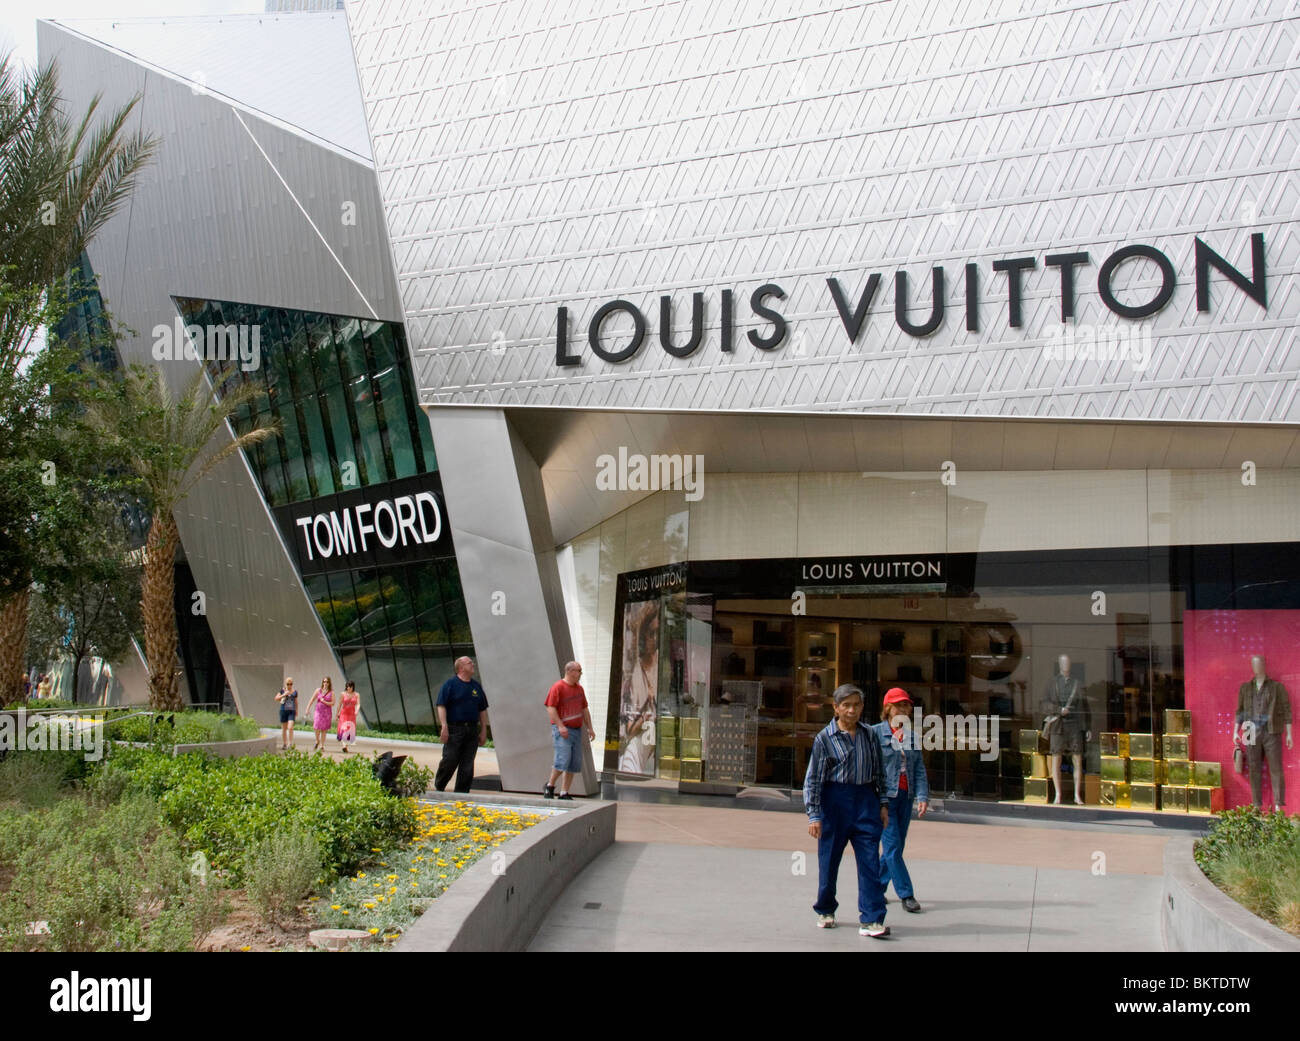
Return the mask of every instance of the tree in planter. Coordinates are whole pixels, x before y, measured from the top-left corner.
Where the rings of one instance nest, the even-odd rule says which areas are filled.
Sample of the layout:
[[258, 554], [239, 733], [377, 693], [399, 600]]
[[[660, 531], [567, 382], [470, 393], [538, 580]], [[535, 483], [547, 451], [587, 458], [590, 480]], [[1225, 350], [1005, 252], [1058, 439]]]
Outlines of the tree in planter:
[[[53, 65], [29, 74], [14, 66], [8, 56], [0, 56], [0, 458], [5, 480], [17, 478], [25, 483], [10, 487], [0, 508], [0, 639], [0, 705], [20, 697], [32, 567], [43, 555], [28, 527], [36, 524], [49, 496], [29, 482], [46, 478], [48, 455], [39, 454], [37, 443], [47, 431], [32, 416], [48, 420], [55, 413], [41, 407], [28, 391], [43, 386], [24, 371], [38, 354], [37, 333], [56, 324], [67, 310], [60, 284], [96, 232], [112, 217], [133, 187], [137, 174], [153, 153], [154, 141], [139, 134], [127, 135], [125, 125], [139, 97], [99, 120], [99, 96], [93, 100], [78, 123], [70, 119], [60, 97]], [[50, 380], [58, 382], [58, 368], [50, 369]]]
[[89, 511], [88, 523], [82, 530], [81, 553], [75, 558], [45, 569], [32, 593], [29, 623], [29, 661], [43, 661], [59, 658], [72, 660], [73, 701], [81, 701], [80, 664], [94, 654], [106, 660], [119, 660], [131, 647], [131, 634], [139, 628], [139, 566], [131, 560], [130, 542], [114, 508], [101, 503]]
[[214, 439], [243, 405], [251, 403], [262, 393], [253, 382], [237, 383], [241, 372], [233, 366], [210, 387], [203, 368], [198, 366], [176, 396], [170, 390], [162, 367], [152, 368], [136, 364], [114, 380], [90, 407], [90, 416], [139, 479], [139, 493], [152, 517], [145, 545], [140, 600], [152, 708], [170, 711], [181, 707], [175, 667], [179, 639], [174, 606], [174, 559], [180, 536], [173, 512], [201, 479], [230, 456], [278, 434], [278, 424], [253, 427], [216, 446]]
[[123, 483], [106, 471], [103, 438], [88, 426], [80, 403], [92, 382], [75, 369], [84, 347], [51, 340], [22, 372], [0, 375], [0, 445], [0, 531], [0, 675], [7, 679], [0, 687], [0, 705], [21, 696], [20, 675], [27, 648], [30, 591], [33, 581], [40, 585], [66, 583], [74, 574], [93, 575], [99, 566], [98, 537], [104, 525], [105, 504], [121, 492]]

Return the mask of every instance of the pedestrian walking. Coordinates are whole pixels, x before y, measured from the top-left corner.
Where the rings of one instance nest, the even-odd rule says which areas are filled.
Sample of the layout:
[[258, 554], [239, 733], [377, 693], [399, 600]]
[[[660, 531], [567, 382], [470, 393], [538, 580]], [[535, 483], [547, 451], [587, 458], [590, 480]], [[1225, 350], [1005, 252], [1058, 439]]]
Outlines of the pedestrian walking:
[[355, 690], [355, 684], [352, 680], [345, 683], [345, 690], [341, 696], [338, 720], [337, 736], [339, 741], [343, 743], [343, 753], [348, 754], [350, 750], [348, 746], [356, 740], [356, 721], [359, 704], [359, 696]]
[[878, 853], [882, 831], [888, 823], [888, 809], [883, 799], [885, 791], [883, 760], [877, 735], [859, 723], [865, 701], [860, 688], [846, 683], [832, 692], [835, 719], [815, 735], [804, 785], [804, 801], [809, 820], [808, 833], [818, 840], [819, 874], [818, 896], [814, 908], [819, 929], [835, 926], [837, 876], [846, 844], [853, 844], [857, 869], [860, 935], [880, 939], [891, 934], [884, 922], [886, 915]]
[[284, 685], [274, 699], [279, 703], [279, 720], [281, 725], [282, 737], [281, 751], [287, 751], [292, 741], [294, 725], [297, 715], [297, 692], [294, 687], [294, 682], [292, 678], [286, 677]]
[[903, 859], [904, 846], [914, 807], [918, 818], [924, 816], [928, 809], [930, 794], [928, 780], [918, 734], [911, 724], [913, 705], [909, 695], [902, 688], [891, 688], [885, 695], [881, 721], [872, 727], [880, 740], [886, 783], [889, 818], [883, 832], [880, 871], [882, 895], [891, 881], [905, 911], [919, 913], [922, 907], [915, 898], [912, 882]]
[[[566, 664], [563, 678], [551, 686], [545, 701], [551, 725], [554, 753], [553, 767], [543, 793], [546, 799], [572, 800], [570, 789], [574, 775], [582, 771], [582, 751], [580, 741], [585, 727], [588, 742], [594, 739], [595, 735], [584, 690], [579, 682], [583, 670], [579, 663], [572, 661]], [[557, 797], [555, 786], [557, 779], [561, 781], [560, 793]]]
[[454, 772], [456, 776], [455, 792], [469, 792], [473, 780], [475, 759], [478, 748], [487, 743], [488, 703], [481, 684], [474, 678], [475, 663], [469, 656], [456, 659], [455, 665], [456, 675], [446, 681], [439, 691], [436, 706], [443, 748], [434, 783], [437, 791], [444, 791]]
[[308, 714], [312, 714], [314, 705], [313, 725], [314, 737], [313, 751], [321, 753], [325, 751], [328, 732], [331, 726], [333, 717], [334, 695], [331, 678], [326, 676], [321, 679], [321, 684], [314, 692], [306, 708]]

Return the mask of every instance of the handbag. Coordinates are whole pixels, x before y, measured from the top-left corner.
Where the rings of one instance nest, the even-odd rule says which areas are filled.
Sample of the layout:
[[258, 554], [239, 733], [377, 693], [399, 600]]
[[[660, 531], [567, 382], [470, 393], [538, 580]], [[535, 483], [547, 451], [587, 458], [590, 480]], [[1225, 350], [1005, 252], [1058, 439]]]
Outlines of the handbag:
[[1234, 771], [1238, 774], [1246, 774], [1246, 757], [1243, 749], [1239, 746], [1234, 746], [1233, 757], [1233, 761]]

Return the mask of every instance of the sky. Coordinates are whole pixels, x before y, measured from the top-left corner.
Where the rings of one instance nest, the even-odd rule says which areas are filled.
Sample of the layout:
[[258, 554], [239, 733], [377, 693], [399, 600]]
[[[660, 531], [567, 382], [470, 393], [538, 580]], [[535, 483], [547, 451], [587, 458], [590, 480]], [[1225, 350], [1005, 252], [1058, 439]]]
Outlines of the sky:
[[43, 19], [170, 17], [210, 14], [262, 12], [265, 8], [264, 0], [5, 0], [0, 7], [0, 53], [14, 52], [16, 59], [27, 65], [36, 65], [36, 20]]

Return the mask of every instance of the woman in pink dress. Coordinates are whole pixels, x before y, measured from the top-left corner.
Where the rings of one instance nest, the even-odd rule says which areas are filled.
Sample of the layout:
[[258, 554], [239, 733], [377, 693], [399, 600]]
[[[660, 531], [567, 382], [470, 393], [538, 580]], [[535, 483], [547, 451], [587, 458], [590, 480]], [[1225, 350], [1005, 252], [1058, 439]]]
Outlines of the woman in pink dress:
[[356, 740], [356, 719], [359, 702], [359, 696], [355, 691], [355, 683], [350, 681], [345, 684], [345, 690], [342, 694], [338, 722], [337, 738], [343, 743], [343, 753], [347, 754], [349, 750], [349, 745]]
[[313, 724], [315, 739], [313, 751], [324, 753], [326, 745], [327, 734], [332, 722], [334, 699], [331, 677], [325, 676], [309, 701], [306, 711], [310, 713], [315, 705]]

